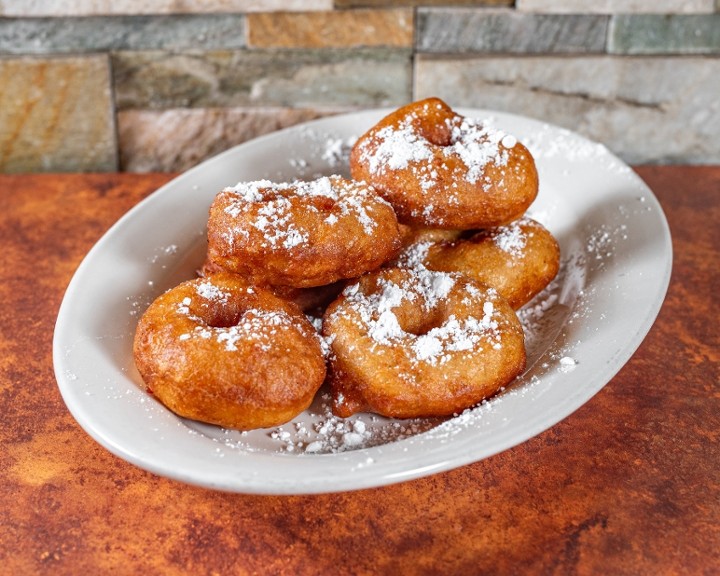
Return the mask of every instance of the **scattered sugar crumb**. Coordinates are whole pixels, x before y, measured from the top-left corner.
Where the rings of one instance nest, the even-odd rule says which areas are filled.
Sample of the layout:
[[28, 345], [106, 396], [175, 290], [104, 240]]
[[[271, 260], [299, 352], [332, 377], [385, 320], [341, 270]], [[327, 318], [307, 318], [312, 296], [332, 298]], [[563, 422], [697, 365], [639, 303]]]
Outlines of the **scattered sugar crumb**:
[[565, 373], [573, 371], [576, 367], [578, 363], [574, 358], [567, 356], [563, 356], [559, 362], [560, 366], [560, 370]]

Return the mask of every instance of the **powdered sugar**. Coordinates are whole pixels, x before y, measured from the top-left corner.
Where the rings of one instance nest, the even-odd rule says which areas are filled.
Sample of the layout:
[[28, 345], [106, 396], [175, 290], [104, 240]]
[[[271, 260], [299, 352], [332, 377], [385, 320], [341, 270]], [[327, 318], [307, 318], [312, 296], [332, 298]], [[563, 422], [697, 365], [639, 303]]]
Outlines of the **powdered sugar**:
[[364, 156], [368, 163], [369, 171], [375, 175], [383, 173], [389, 170], [394, 171], [406, 169], [411, 164], [415, 164], [432, 160], [434, 153], [433, 148], [429, 141], [419, 136], [409, 118], [398, 127], [388, 126], [381, 129], [374, 135], [379, 143], [376, 149], [371, 153], [366, 149]]
[[[228, 243], [232, 245], [237, 241], [247, 242], [251, 240], [252, 229], [262, 234], [258, 242], [264, 248], [303, 249], [311, 243], [319, 225], [336, 226], [345, 218], [351, 218], [360, 225], [364, 234], [371, 236], [379, 226], [373, 212], [378, 205], [389, 205], [367, 184], [342, 179], [338, 176], [324, 176], [312, 181], [296, 181], [288, 183], [276, 183], [265, 180], [239, 183], [232, 187], [225, 188], [223, 192], [233, 196], [224, 208], [226, 214], [237, 221], [236, 225], [228, 227], [223, 233]], [[329, 200], [326, 208], [321, 210], [312, 201], [315, 197]]]
[[430, 248], [436, 243], [432, 241], [420, 241], [407, 246], [398, 256], [395, 262], [397, 266], [416, 269], [425, 267], [424, 264], [427, 258]]
[[527, 244], [527, 235], [521, 226], [530, 222], [526, 219], [521, 219], [504, 226], [497, 227], [491, 231], [492, 237], [495, 244], [498, 248], [516, 258], [522, 258], [525, 254], [524, 250]]
[[217, 342], [225, 344], [225, 351], [236, 351], [238, 341], [255, 341], [264, 352], [274, 348], [273, 337], [277, 335], [279, 327], [292, 327], [293, 323], [288, 315], [282, 311], [273, 311], [251, 308], [245, 312], [237, 325], [226, 328], [217, 328]]
[[480, 352], [482, 348], [482, 342], [488, 340], [489, 336], [493, 341], [492, 346], [498, 349], [501, 345], [498, 331], [498, 324], [493, 315], [494, 308], [492, 302], [484, 302], [484, 316], [480, 319], [470, 317], [460, 321], [452, 314], [441, 326], [432, 329], [426, 333], [418, 336], [412, 346], [418, 359], [426, 362], [431, 365], [443, 364], [449, 360], [454, 352], [467, 352], [471, 351]]
[[[268, 351], [273, 347], [273, 338], [277, 335], [280, 328], [292, 328], [297, 326], [290, 316], [282, 310], [272, 311], [251, 307], [243, 311], [242, 315], [234, 325], [228, 326], [212, 326], [202, 317], [201, 313], [194, 314], [191, 308], [194, 300], [190, 297], [186, 297], [174, 307], [177, 313], [187, 317], [195, 324], [192, 330], [183, 333], [178, 336], [178, 340], [182, 342], [196, 339], [205, 340], [214, 339], [225, 351], [234, 352], [238, 350], [238, 344], [243, 341], [252, 342], [259, 346], [261, 350]], [[198, 295], [204, 299], [213, 301], [220, 304], [227, 304], [230, 294], [208, 281], [204, 281], [197, 284], [195, 288]], [[194, 305], [206, 309], [208, 302], [199, 302]]]
[[561, 372], [565, 372], [565, 373], [573, 371], [577, 366], [578, 362], [573, 358], [568, 356], [564, 356], [559, 360], [560, 368]]
[[[417, 268], [407, 270], [400, 280], [385, 278], [378, 279], [377, 290], [366, 293], [357, 283], [344, 291], [346, 302], [359, 320], [361, 328], [377, 346], [399, 346], [408, 351], [413, 362], [422, 362], [433, 366], [447, 363], [457, 352], [481, 352], [483, 344], [496, 348], [500, 346], [500, 336], [493, 299], [497, 297], [497, 293], [491, 289], [484, 293], [471, 284], [463, 283], [463, 288], [456, 288], [457, 275]], [[451, 313], [439, 324], [417, 335], [404, 329], [395, 310], [409, 302], [430, 314], [440, 303], [444, 303], [453, 289], [463, 289], [462, 302], [474, 308], [481, 307], [483, 315], [458, 317]]]
[[[513, 137], [509, 137], [503, 132], [481, 123], [477, 120], [463, 117], [461, 122], [452, 124], [450, 146], [443, 149], [444, 156], [457, 155], [467, 167], [467, 180], [476, 184], [484, 175], [484, 168], [491, 163], [497, 166], [507, 166], [508, 156], [506, 149], [514, 146], [517, 142]], [[507, 147], [506, 144], [513, 144]]]
[[[299, 455], [315, 456], [321, 454], [337, 454], [390, 443], [408, 438], [432, 428], [436, 423], [431, 419], [410, 419], [402, 421], [396, 421], [373, 415], [360, 415], [348, 418], [341, 418], [334, 415], [331, 408], [332, 402], [331, 395], [323, 390], [317, 396], [313, 405], [303, 416], [290, 423], [274, 428], [265, 434], [275, 447], [279, 447], [282, 451]], [[373, 464], [373, 458], [368, 458], [360, 466], [368, 466]]]
[[222, 290], [214, 284], [208, 281], [202, 281], [197, 283], [195, 289], [198, 295], [205, 299], [215, 301], [219, 303], [227, 303], [230, 294]]
[[[486, 165], [506, 166], [508, 161], [507, 150], [517, 145], [517, 139], [478, 120], [456, 116], [448, 118], [447, 123], [449, 142], [441, 144], [432, 142], [422, 134], [418, 127], [421, 121], [416, 113], [411, 113], [395, 126], [384, 126], [373, 135], [374, 147], [366, 140], [361, 146], [361, 156], [371, 174], [380, 175], [394, 171], [411, 170], [423, 190], [429, 190], [438, 184], [439, 173], [432, 162], [436, 157], [441, 160], [453, 157], [459, 158], [466, 168], [462, 177], [474, 184], [484, 181]], [[432, 211], [431, 205], [428, 210]]]
[[[312, 181], [295, 181], [288, 183], [278, 183], [267, 180], [263, 180], [247, 182], [240, 182], [234, 186], [223, 189], [234, 194], [243, 202], [261, 202], [273, 199], [279, 195], [291, 191], [293, 196], [304, 197], [315, 197], [322, 196], [336, 201], [340, 199], [341, 193], [339, 189], [332, 184], [331, 177], [322, 177]], [[242, 210], [242, 204], [237, 204], [233, 207], [226, 208], [227, 212], [232, 214], [233, 209]]]
[[[244, 203], [255, 202], [262, 202], [266, 197], [266, 191], [274, 189], [276, 184], [268, 180], [260, 180], [249, 182], [241, 182], [231, 187], [224, 189], [233, 193]], [[242, 204], [238, 203], [226, 208], [225, 211], [233, 216], [237, 216], [242, 210]]]

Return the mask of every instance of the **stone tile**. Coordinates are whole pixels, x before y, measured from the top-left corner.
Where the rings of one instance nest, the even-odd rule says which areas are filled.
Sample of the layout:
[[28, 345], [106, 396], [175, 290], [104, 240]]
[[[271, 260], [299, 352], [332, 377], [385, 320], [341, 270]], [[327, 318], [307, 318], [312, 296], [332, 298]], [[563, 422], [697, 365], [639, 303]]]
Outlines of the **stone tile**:
[[118, 114], [118, 126], [120, 147], [121, 169], [130, 172], [176, 172], [183, 171], [222, 151], [261, 135], [302, 122], [347, 110], [343, 109], [241, 108], [208, 108], [202, 109], [176, 109], [160, 111], [146, 110], [125, 110]]
[[0, 172], [12, 173], [27, 172], [112, 171], [117, 169], [117, 155], [108, 64], [107, 58], [102, 56], [53, 59], [17, 58], [0, 59], [0, 153]]
[[445, 53], [586, 53], [601, 52], [605, 50], [608, 17], [600, 15], [559, 15], [523, 14], [508, 10], [438, 9], [419, 8], [417, 16], [417, 49], [422, 52]]
[[526, 12], [563, 13], [600, 13], [604, 14], [623, 13], [708, 13], [713, 11], [713, 0], [594, 0], [590, 2], [586, 0], [516, 0], [516, 10]]
[[222, 51], [199, 53], [123, 52], [112, 55], [116, 101], [119, 109], [149, 109], [258, 106], [305, 107], [344, 106], [360, 106], [365, 107], [395, 105], [408, 101], [411, 95], [412, 69], [412, 52], [408, 49], [367, 49]]
[[696, 57], [634, 57], [590, 56], [570, 58], [554, 57], [487, 57], [451, 59], [420, 55], [417, 59], [415, 97], [439, 96], [454, 106], [465, 106], [512, 112], [536, 118], [574, 130], [604, 144], [631, 163], [684, 163], [695, 164], [720, 162], [720, 83], [720, 59]]
[[1, 0], [0, 5], [0, 16], [27, 16], [31, 17], [54, 16], [121, 15], [201, 13], [238, 13], [260, 11], [295, 11], [328, 10], [333, 8], [332, 0], [161, 0], [74, 0], [70, 2], [60, 2], [56, 0]]
[[413, 11], [409, 9], [389, 9], [387, 10], [351, 10], [293, 13], [289, 12], [275, 13], [257, 13], [248, 15], [248, 43], [250, 47], [269, 48], [288, 48], [305, 47], [310, 48], [333, 47], [377, 46], [413, 47]]
[[709, 14], [707, 15], [617, 15], [612, 17], [608, 37], [608, 51], [612, 53], [627, 54], [720, 54], [720, 14]]
[[171, 50], [194, 49], [232, 49], [245, 47], [245, 16], [234, 14], [217, 15], [135, 16], [0, 19], [0, 53], [33, 54], [92, 52], [115, 50], [145, 50], [160, 49]]
[[447, 0], [396, 0], [392, 1], [374, 0], [335, 0], [334, 4], [336, 8], [354, 8], [369, 7], [386, 8], [390, 7], [427, 6], [466, 6], [489, 7], [512, 7], [516, 0], [455, 0], [450, 2]]

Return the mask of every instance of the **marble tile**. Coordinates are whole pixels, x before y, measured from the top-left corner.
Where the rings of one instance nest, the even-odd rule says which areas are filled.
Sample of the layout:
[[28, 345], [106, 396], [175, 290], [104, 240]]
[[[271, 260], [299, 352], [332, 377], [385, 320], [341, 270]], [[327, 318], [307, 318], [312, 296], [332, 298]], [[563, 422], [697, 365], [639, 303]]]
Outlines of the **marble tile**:
[[0, 53], [23, 54], [38, 54], [96, 52], [115, 50], [150, 50], [157, 49], [172, 50], [195, 49], [232, 49], [245, 47], [245, 16], [236, 14], [212, 15], [136, 16], [0, 19]]
[[708, 13], [713, 11], [713, 0], [565, 0], [516, 0], [516, 7], [518, 11], [556, 13], [601, 13], [605, 14], [620, 13]]
[[0, 153], [0, 172], [10, 173], [25, 172], [58, 172], [113, 171], [118, 167], [108, 61], [106, 56], [39, 59], [29, 57], [0, 59]]
[[605, 48], [608, 17], [601, 15], [562, 15], [524, 14], [509, 10], [453, 9], [430, 9], [420, 8], [417, 15], [417, 49], [422, 52], [449, 53], [584, 53], [604, 52]]
[[705, 15], [614, 15], [611, 20], [608, 38], [608, 52], [620, 54], [720, 54], [720, 14], [709, 14]]
[[308, 50], [261, 50], [172, 53], [160, 52], [121, 52], [112, 55], [116, 102], [119, 109], [148, 109], [259, 106], [302, 107], [333, 106], [386, 106], [404, 103], [411, 97], [412, 67], [412, 52], [408, 49], [367, 48], [362, 49]]
[[257, 13], [248, 15], [248, 46], [260, 48], [311, 48], [334, 47], [379, 46], [412, 47], [413, 41], [413, 11], [408, 9], [369, 10], [341, 10], [322, 12], [284, 13]]
[[554, 57], [485, 57], [453, 59], [419, 55], [416, 65], [415, 98], [439, 96], [452, 105], [484, 108], [521, 114], [574, 130], [606, 145], [630, 163], [661, 163], [716, 164], [720, 162], [720, 86], [720, 59], [696, 57], [634, 57], [590, 56], [570, 58]]
[[261, 135], [302, 122], [348, 110], [346, 109], [236, 108], [206, 108], [202, 109], [174, 109], [161, 111], [145, 110], [126, 110], [118, 113], [118, 123], [121, 169], [130, 172], [174, 172], [183, 171], [222, 151]]
[[56, 0], [1, 0], [0, 5], [0, 16], [28, 16], [32, 17], [49, 16], [127, 15], [153, 14], [210, 13], [238, 13], [260, 11], [293, 11], [326, 10], [332, 9], [333, 5], [332, 0], [74, 0], [70, 2], [60, 2]]

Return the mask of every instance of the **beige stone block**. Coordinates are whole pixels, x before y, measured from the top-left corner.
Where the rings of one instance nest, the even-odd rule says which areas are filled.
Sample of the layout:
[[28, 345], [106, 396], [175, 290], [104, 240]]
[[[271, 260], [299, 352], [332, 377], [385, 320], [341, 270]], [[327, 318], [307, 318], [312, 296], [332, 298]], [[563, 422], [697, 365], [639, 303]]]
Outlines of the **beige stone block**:
[[262, 48], [311, 48], [334, 47], [379, 46], [411, 47], [413, 42], [413, 11], [409, 9], [390, 9], [388, 10], [353, 10], [295, 13], [290, 12], [272, 13], [256, 13], [248, 15], [247, 22], [248, 46]]
[[450, 105], [513, 112], [573, 130], [605, 145], [630, 163], [720, 163], [720, 98], [720, 59], [696, 57], [633, 57], [589, 56], [569, 58], [555, 57], [482, 57], [464, 59], [434, 58], [420, 55], [416, 61], [415, 97], [420, 98], [435, 96], [445, 99]]
[[708, 13], [713, 12], [713, 0], [516, 0], [517, 11], [552, 13], [576, 14], [581, 13], [599, 13], [604, 14], [627, 13]]
[[346, 8], [369, 7], [387, 8], [397, 6], [402, 6], [406, 7], [411, 6], [419, 7], [436, 6], [465, 6], [488, 7], [512, 7], [515, 0], [414, 0], [335, 0], [334, 4], [336, 8]]
[[177, 172], [187, 170], [202, 161], [234, 146], [257, 137], [298, 123], [344, 111], [340, 109], [242, 108], [207, 108], [203, 109], [174, 109], [162, 111], [144, 110], [128, 110], [119, 112], [118, 121], [122, 170], [132, 172]]
[[118, 167], [108, 60], [105, 56], [45, 59], [27, 58], [0, 59], [0, 172], [28, 172], [113, 171]]
[[70, 2], [55, 0], [0, 0], [0, 16], [71, 16], [160, 14], [249, 12], [260, 11], [266, 12], [283, 10], [290, 11], [329, 10], [333, 7], [332, 0], [74, 0]]

